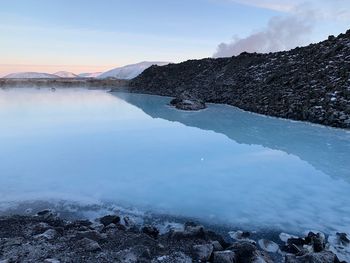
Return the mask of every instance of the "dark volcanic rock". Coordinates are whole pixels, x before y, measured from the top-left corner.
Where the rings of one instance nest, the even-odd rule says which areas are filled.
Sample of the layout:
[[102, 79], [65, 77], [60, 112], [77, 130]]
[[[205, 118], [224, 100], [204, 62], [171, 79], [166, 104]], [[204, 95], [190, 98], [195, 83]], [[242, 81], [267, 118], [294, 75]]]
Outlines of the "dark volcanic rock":
[[150, 236], [151, 237], [156, 239], [157, 238], [159, 234], [159, 230], [155, 227], [151, 226], [145, 226], [142, 228], [142, 232]]
[[174, 106], [178, 109], [185, 110], [192, 110], [190, 111], [200, 110], [206, 108], [205, 104], [202, 100], [184, 99], [178, 98], [176, 98], [170, 101], [170, 105]]
[[316, 253], [310, 253], [303, 256], [287, 255], [285, 259], [285, 263], [338, 263], [339, 261], [335, 254], [329, 251], [322, 251], [324, 252]]
[[108, 215], [106, 216], [105, 216], [101, 218], [100, 217], [100, 222], [105, 226], [107, 226], [113, 223], [113, 224], [117, 224], [120, 223], [120, 217], [116, 215]]
[[192, 95], [196, 98], [208, 102], [230, 104], [246, 110], [263, 114], [298, 120], [302, 120], [337, 127], [350, 128], [350, 33], [345, 33], [322, 42], [284, 52], [268, 53], [270, 54], [243, 53], [238, 56], [227, 58], [192, 60], [177, 64], [171, 64], [164, 66], [153, 66], [144, 71], [141, 75], [131, 81], [129, 91], [177, 97], [185, 92]]

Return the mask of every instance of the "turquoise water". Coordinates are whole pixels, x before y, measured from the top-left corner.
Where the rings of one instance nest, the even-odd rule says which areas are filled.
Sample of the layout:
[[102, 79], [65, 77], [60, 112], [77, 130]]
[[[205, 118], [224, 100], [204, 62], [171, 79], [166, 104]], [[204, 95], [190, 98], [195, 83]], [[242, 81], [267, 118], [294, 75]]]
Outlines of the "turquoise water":
[[54, 93], [49, 89], [11, 89], [0, 91], [0, 206], [3, 211], [23, 201], [48, 200], [97, 204], [112, 203], [176, 215], [195, 217], [207, 221], [257, 228], [273, 227], [286, 231], [299, 231], [309, 229], [325, 231], [350, 231], [350, 133], [343, 130], [261, 116], [223, 105], [209, 105], [208, 109], [197, 112], [178, 111], [168, 106], [169, 98], [155, 96], [76, 89], [63, 90], [57, 89]]

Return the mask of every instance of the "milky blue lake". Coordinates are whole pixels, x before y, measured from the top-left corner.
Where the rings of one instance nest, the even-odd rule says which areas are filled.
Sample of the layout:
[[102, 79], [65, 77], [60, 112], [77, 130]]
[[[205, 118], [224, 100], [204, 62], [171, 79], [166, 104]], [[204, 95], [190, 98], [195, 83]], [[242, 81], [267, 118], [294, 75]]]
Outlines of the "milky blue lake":
[[106, 203], [169, 214], [197, 218], [204, 221], [254, 228], [275, 228], [287, 231], [299, 231], [314, 229], [327, 232], [334, 231], [350, 231], [350, 131], [256, 115], [225, 105], [211, 105], [205, 110], [197, 112], [186, 112], [173, 109], [167, 105], [171, 98], [155, 96], [80, 89], [58, 89], [54, 92], [49, 89], [28, 89], [0, 89], [0, 214], [22, 202], [33, 201], [60, 201], [102, 205]]

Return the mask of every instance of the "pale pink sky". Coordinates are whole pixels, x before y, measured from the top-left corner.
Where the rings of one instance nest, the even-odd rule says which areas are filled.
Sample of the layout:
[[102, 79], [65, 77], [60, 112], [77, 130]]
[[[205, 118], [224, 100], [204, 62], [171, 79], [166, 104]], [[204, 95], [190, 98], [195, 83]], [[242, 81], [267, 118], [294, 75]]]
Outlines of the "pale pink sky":
[[83, 73], [103, 72], [111, 69], [119, 65], [100, 66], [92, 65], [42, 65], [20, 64], [0, 64], [0, 77], [6, 76], [8, 74], [15, 72], [28, 72], [34, 71], [32, 72], [54, 73], [60, 71], [67, 71], [72, 72], [76, 74]]

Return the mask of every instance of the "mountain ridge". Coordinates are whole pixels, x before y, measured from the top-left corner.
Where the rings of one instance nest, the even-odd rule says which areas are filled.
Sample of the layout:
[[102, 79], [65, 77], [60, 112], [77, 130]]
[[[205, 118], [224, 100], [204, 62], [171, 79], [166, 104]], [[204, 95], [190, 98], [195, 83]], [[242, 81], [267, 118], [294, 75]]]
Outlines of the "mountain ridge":
[[105, 72], [96, 77], [99, 78], [108, 78], [110, 77], [120, 79], [131, 79], [136, 77], [140, 74], [146, 69], [152, 66], [152, 65], [156, 65], [161, 66], [169, 64], [169, 62], [160, 62], [145, 61], [134, 64], [131, 64], [120, 67], [115, 68]]

